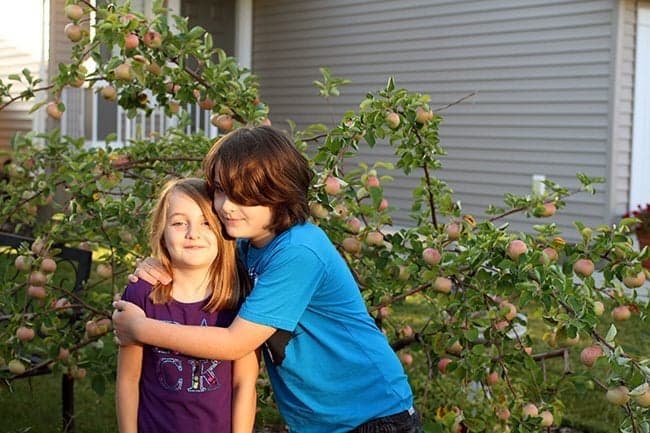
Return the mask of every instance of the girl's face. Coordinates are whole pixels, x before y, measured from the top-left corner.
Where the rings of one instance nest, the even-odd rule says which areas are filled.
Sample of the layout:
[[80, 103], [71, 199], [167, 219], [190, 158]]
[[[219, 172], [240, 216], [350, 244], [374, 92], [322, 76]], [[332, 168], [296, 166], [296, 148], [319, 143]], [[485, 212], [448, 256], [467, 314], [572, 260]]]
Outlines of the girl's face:
[[266, 206], [245, 206], [234, 203], [229, 199], [223, 191], [216, 190], [214, 194], [213, 204], [216, 212], [229, 235], [235, 238], [240, 238], [249, 239], [252, 245], [258, 248], [263, 247], [275, 237], [275, 234], [265, 228], [271, 223], [272, 215], [272, 211], [270, 207]]
[[218, 241], [217, 236], [210, 227], [199, 205], [187, 195], [181, 192], [172, 192], [169, 197], [164, 232], [165, 245], [170, 256], [172, 267], [179, 269], [186, 269], [209, 268], [217, 256], [218, 252]]

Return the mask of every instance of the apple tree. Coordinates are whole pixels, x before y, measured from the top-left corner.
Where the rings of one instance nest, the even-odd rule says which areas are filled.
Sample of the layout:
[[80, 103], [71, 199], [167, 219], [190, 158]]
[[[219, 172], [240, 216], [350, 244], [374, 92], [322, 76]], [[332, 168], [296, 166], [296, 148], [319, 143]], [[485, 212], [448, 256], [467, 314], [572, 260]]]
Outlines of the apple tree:
[[[591, 194], [601, 179], [578, 173], [580, 188], [574, 191], [547, 180], [544, 194], [506, 195], [504, 203], [487, 209], [485, 218], [468, 214], [454, 197], [450, 186], [435, 176], [445, 152], [437, 131], [443, 117], [430, 106], [429, 96], [401, 89], [389, 78], [385, 88], [369, 92], [356, 110], [347, 112], [336, 125], [315, 124], [301, 130], [290, 124], [295, 143], [309, 157], [315, 176], [310, 196], [313, 221], [326, 231], [352, 269], [370, 311], [407, 368], [428, 432], [500, 431], [534, 432], [560, 425], [565, 409], [562, 390], [569, 385], [600, 394], [625, 414], [619, 430], [633, 433], [650, 432], [650, 368], [647, 354], [634, 354], [617, 342], [617, 323], [636, 316], [647, 325], [648, 301], [637, 293], [649, 275], [641, 264], [650, 251], [636, 251], [628, 234], [635, 220], [625, 219], [618, 224], [590, 227], [574, 222], [582, 240], [568, 243], [552, 219], [576, 193]], [[168, 177], [199, 175], [201, 159], [217, 137], [185, 132], [192, 119], [185, 108], [192, 103], [211, 113], [211, 120], [222, 134], [240, 126], [268, 124], [269, 107], [260, 100], [258, 79], [213, 44], [210, 35], [199, 27], [190, 28], [184, 18], [171, 16], [158, 4], [151, 19], [132, 11], [126, 3], [95, 6], [89, 2], [68, 0], [65, 12], [70, 22], [64, 31], [74, 45], [70, 63], [59, 65], [59, 73], [46, 85], [26, 69], [0, 85], [0, 107], [46, 93], [47, 99], [34, 105], [56, 120], [66, 115], [60, 93], [68, 86], [87, 86], [127, 110], [131, 116], [161, 108], [179, 123], [163, 133], [119, 143], [109, 136], [105, 148], [88, 147], [83, 137], [64, 136], [57, 130], [16, 135], [12, 143], [11, 158], [1, 182], [0, 222], [3, 231], [27, 234], [37, 241], [2, 254], [5, 277], [0, 290], [0, 333], [5, 344], [0, 347], [1, 376], [9, 380], [40, 366], [31, 363], [29, 355], [36, 352], [48, 367], [80, 378], [89, 373], [98, 392], [113, 376], [115, 348], [110, 331], [110, 300], [120, 292], [137, 259], [148, 255], [145, 222], [157, 187]], [[94, 272], [83, 291], [73, 292], [56, 276], [66, 270], [56, 265], [59, 245], [93, 250]], [[394, 227], [391, 215], [394, 210], [382, 192], [396, 170], [421, 179], [413, 191], [410, 227]], [[360, 146], [392, 145], [397, 162], [353, 163]], [[516, 212], [549, 220], [547, 224], [531, 224], [529, 232], [512, 232], [504, 218]], [[324, 98], [335, 96], [346, 82], [323, 69], [323, 79], [315, 83]], [[390, 311], [408, 303], [419, 306], [419, 323], [408, 323]], [[564, 370], [557, 373], [545, 368], [552, 357], [564, 360]], [[541, 319], [542, 337], [530, 332], [533, 319]], [[93, 32], [87, 31], [89, 14], [94, 14]], [[20, 82], [25, 90], [13, 92], [11, 86]], [[571, 362], [570, 353], [579, 353], [579, 363]], [[89, 58], [96, 67], [87, 69]]]

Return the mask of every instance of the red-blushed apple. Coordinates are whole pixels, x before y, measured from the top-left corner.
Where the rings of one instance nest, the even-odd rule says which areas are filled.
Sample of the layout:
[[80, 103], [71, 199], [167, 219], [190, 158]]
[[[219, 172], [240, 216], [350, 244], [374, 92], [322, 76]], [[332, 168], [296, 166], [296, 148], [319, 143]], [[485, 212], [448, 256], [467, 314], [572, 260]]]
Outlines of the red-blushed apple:
[[27, 289], [27, 295], [32, 298], [35, 299], [44, 299], [47, 297], [47, 293], [46, 289], [42, 286], [29, 285]]
[[374, 187], [380, 187], [380, 182], [379, 178], [375, 175], [368, 175], [366, 179], [366, 180], [365, 184], [367, 188]]
[[356, 234], [360, 232], [362, 224], [360, 220], [355, 217], [351, 217], [346, 220], [346, 229], [350, 232]]
[[108, 85], [101, 88], [100, 92], [101, 96], [106, 100], [111, 101], [115, 101], [117, 98], [117, 91], [115, 87], [111, 85]]
[[44, 273], [39, 270], [36, 270], [31, 272], [28, 279], [29, 283], [29, 284], [39, 286], [45, 285], [47, 281], [47, 277]]
[[155, 61], [151, 61], [147, 66], [147, 70], [152, 74], [158, 76], [162, 75], [162, 67]]
[[138, 36], [134, 33], [130, 33], [124, 36], [124, 46], [126, 50], [131, 50], [136, 49], [139, 45], [139, 40]]
[[616, 386], [608, 389], [606, 393], [606, 398], [608, 402], [615, 405], [622, 406], [628, 403], [630, 399], [629, 393], [629, 389], [623, 385], [619, 385], [621, 386]]
[[347, 252], [351, 254], [358, 254], [361, 250], [361, 243], [357, 238], [353, 237], [348, 237], [344, 239], [343, 238], [342, 245], [343, 249]]
[[310, 206], [310, 212], [313, 217], [323, 219], [328, 217], [329, 216], [329, 212], [322, 204], [318, 203], [312, 203]]
[[77, 25], [72, 23], [68, 23], [64, 28], [64, 32], [67, 37], [71, 42], [75, 43], [81, 40], [83, 36], [82, 28]]
[[573, 266], [573, 270], [575, 273], [577, 275], [584, 278], [592, 275], [594, 271], [594, 263], [590, 259], [582, 258], [576, 261]]
[[47, 114], [53, 119], [57, 120], [61, 119], [63, 115], [63, 111], [62, 111], [59, 106], [59, 102], [52, 101], [47, 104], [46, 109]]
[[69, 19], [73, 21], [77, 21], [83, 17], [84, 13], [83, 8], [77, 4], [70, 4], [66, 6], [65, 6], [64, 10], [65, 16]]
[[337, 203], [334, 207], [333, 211], [333, 215], [339, 218], [345, 218], [349, 215], [349, 210], [346, 204], [344, 203]]
[[385, 115], [385, 120], [389, 127], [393, 129], [397, 128], [400, 125], [401, 121], [400, 116], [396, 113], [392, 111], [390, 111]]
[[523, 348], [523, 349], [526, 354], [530, 356], [533, 352], [533, 348], [531, 346], [527, 346]]
[[593, 310], [595, 315], [597, 316], [601, 316], [604, 314], [605, 308], [604, 304], [600, 301], [595, 301], [593, 304]]
[[452, 280], [446, 277], [439, 276], [434, 280], [433, 285], [433, 289], [437, 292], [441, 293], [446, 294], [450, 293], [453, 285]]
[[57, 356], [57, 360], [64, 362], [68, 360], [69, 359], [70, 353], [69, 349], [62, 347], [60, 347]]
[[400, 335], [407, 338], [413, 337], [414, 333], [414, 332], [411, 326], [409, 325], [405, 325], [401, 328], [400, 329]]
[[389, 307], [387, 306], [383, 306], [379, 308], [378, 312], [378, 316], [383, 319], [383, 318], [387, 318], [391, 313], [391, 311]]
[[159, 48], [162, 44], [162, 38], [159, 32], [151, 29], [144, 34], [143, 38], [143, 42], [147, 47], [152, 48]]
[[325, 192], [329, 195], [338, 195], [341, 191], [341, 181], [337, 178], [333, 176], [328, 176], [325, 180], [324, 184], [324, 188]]
[[444, 357], [438, 361], [437, 366], [438, 369], [441, 374], [445, 374], [448, 366], [451, 362], [453, 362], [450, 358]]
[[500, 407], [496, 409], [496, 414], [499, 419], [503, 421], [506, 421], [510, 418], [511, 414], [508, 408], [506, 407]]
[[518, 261], [520, 256], [526, 253], [528, 250], [526, 243], [518, 239], [510, 241], [506, 249], [506, 255], [514, 261]]
[[613, 319], [617, 321], [624, 321], [628, 320], [631, 316], [631, 311], [629, 307], [625, 305], [621, 305], [614, 308], [611, 313]]
[[485, 382], [486, 380], [487, 385], [492, 386], [496, 384], [500, 381], [500, 376], [498, 372], [496, 371], [492, 371], [486, 375]]
[[439, 264], [441, 260], [442, 256], [437, 248], [427, 247], [422, 252], [422, 257], [425, 263], [433, 266]]
[[8, 368], [10, 372], [11, 373], [15, 375], [20, 375], [26, 372], [26, 366], [18, 359], [11, 359], [8, 364]]
[[386, 198], [382, 198], [377, 208], [380, 212], [385, 210], [388, 208], [389, 204], [388, 200]]
[[85, 368], [81, 367], [73, 366], [69, 371], [70, 376], [76, 380], [84, 380], [87, 375], [87, 371]]
[[532, 417], [536, 417], [540, 414], [536, 405], [532, 403], [528, 403], [522, 407], [522, 414], [523, 418]]
[[268, 118], [264, 118], [260, 120], [260, 125], [265, 126], [272, 126], [272, 123], [270, 119]]
[[428, 110], [423, 107], [417, 107], [415, 113], [415, 119], [417, 123], [421, 124], [425, 124], [432, 120], [433, 118], [433, 112], [430, 110]]
[[[216, 103], [215, 101], [210, 98], [210, 97], [206, 96], [205, 98], [199, 100], [198, 103], [199, 107], [204, 110], [211, 110], [215, 107]], [[216, 122], [216, 117], [217, 115], [213, 116]]]
[[644, 383], [636, 388], [629, 393], [633, 401], [640, 406], [645, 408], [650, 407], [650, 383]]
[[131, 64], [125, 62], [117, 66], [113, 71], [116, 79], [123, 81], [130, 81], [133, 77], [133, 73]]
[[496, 322], [494, 326], [497, 331], [500, 331], [507, 328], [510, 324], [511, 323], [506, 320], [503, 320]]
[[535, 208], [533, 212], [533, 215], [537, 217], [550, 217], [554, 215], [555, 215], [557, 209], [555, 204], [551, 202], [547, 202], [549, 203], [544, 203], [541, 205]]
[[26, 256], [22, 255], [20, 255], [16, 257], [14, 264], [14, 265], [18, 271], [25, 272], [30, 271], [32, 266], [32, 261], [31, 257]]
[[557, 261], [559, 256], [557, 250], [551, 247], [547, 247], [542, 250], [542, 252], [548, 260], [548, 262], [555, 262]]
[[111, 278], [113, 274], [112, 267], [111, 265], [102, 263], [97, 266], [97, 273], [100, 277], [105, 278]]
[[641, 271], [635, 275], [625, 275], [623, 278], [623, 283], [626, 287], [631, 288], [637, 288], [642, 286], [646, 281], [646, 277], [645, 272]]
[[31, 341], [35, 336], [35, 332], [32, 328], [24, 326], [21, 326], [17, 328], [16, 332], [16, 336], [19, 340], [24, 342], [29, 341]]
[[511, 321], [517, 316], [517, 308], [513, 304], [506, 300], [504, 300], [500, 302], [499, 306], [501, 310], [507, 310], [503, 314], [503, 316], [506, 320]]
[[543, 410], [539, 415], [542, 419], [540, 425], [543, 427], [549, 427], [553, 425], [554, 419], [553, 415], [550, 411], [546, 410]]
[[46, 274], [55, 272], [57, 268], [57, 264], [56, 261], [50, 258], [44, 258], [41, 263], [40, 268], [42, 272], [46, 273]]
[[445, 228], [445, 231], [447, 235], [448, 239], [454, 241], [459, 239], [462, 228], [461, 224], [458, 222], [452, 222], [448, 224], [447, 224]]
[[384, 244], [384, 237], [382, 233], [378, 231], [371, 231], [366, 234], [366, 236], [365, 240], [367, 245], [374, 246], [383, 246]]
[[221, 132], [227, 132], [231, 131], [234, 125], [234, 121], [233, 117], [227, 114], [216, 114], [211, 117], [211, 123], [218, 128]]
[[411, 365], [413, 362], [413, 356], [408, 352], [403, 352], [405, 353], [401, 353], [399, 357], [403, 365]]

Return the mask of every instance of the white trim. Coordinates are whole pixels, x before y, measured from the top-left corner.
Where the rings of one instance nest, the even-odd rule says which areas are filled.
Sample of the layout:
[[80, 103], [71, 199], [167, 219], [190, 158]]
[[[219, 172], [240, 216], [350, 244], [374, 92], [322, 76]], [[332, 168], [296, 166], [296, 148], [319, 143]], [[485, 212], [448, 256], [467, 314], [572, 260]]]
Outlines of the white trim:
[[252, 69], [252, 44], [253, 10], [253, 0], [235, 0], [235, 18], [236, 22], [235, 29], [235, 56], [238, 60], [239, 65], [244, 68]]
[[633, 127], [630, 184], [630, 194], [629, 205], [630, 209], [635, 209], [638, 204], [644, 205], [650, 201], [650, 171], [647, 166], [650, 159], [650, 7], [639, 6], [637, 18], [637, 28], [634, 97]]

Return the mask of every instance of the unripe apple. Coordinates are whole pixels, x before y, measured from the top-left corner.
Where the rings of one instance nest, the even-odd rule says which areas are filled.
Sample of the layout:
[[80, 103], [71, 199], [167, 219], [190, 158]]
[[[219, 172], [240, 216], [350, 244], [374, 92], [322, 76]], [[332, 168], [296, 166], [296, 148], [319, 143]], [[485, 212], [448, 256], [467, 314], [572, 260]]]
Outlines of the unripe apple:
[[392, 111], [391, 111], [386, 114], [385, 118], [386, 122], [390, 128], [394, 129], [398, 127], [400, 124], [400, 116], [396, 113]]
[[445, 374], [448, 366], [452, 361], [450, 358], [443, 357], [438, 361], [437, 366], [438, 369], [441, 374]]
[[533, 212], [534, 216], [539, 217], [548, 217], [553, 216], [556, 212], [556, 206], [554, 203], [550, 202], [548, 203], [544, 203], [541, 205], [535, 208]]
[[180, 110], [180, 104], [176, 101], [170, 101], [169, 103], [168, 101], [168, 106], [169, 112], [175, 114], [179, 112]]
[[109, 318], [104, 317], [96, 321], [97, 327], [97, 331], [99, 335], [107, 333], [108, 331], [112, 330], [113, 327], [112, 320]]
[[318, 218], [326, 218], [329, 214], [329, 212], [322, 204], [318, 203], [312, 203], [310, 206], [310, 212], [313, 217]]
[[581, 277], [588, 277], [592, 275], [594, 271], [594, 263], [590, 259], [586, 259], [582, 258], [577, 260], [573, 265], [573, 269], [576, 274]]
[[442, 277], [438, 276], [435, 280], [433, 284], [433, 289], [437, 292], [446, 294], [450, 293], [453, 284], [452, 283], [451, 279], [450, 279], [446, 277]]
[[132, 66], [128, 63], [122, 63], [115, 68], [114, 71], [115, 79], [123, 81], [130, 81], [133, 77]]
[[63, 114], [63, 112], [59, 107], [59, 103], [52, 101], [47, 104], [46, 109], [47, 114], [52, 118], [56, 120], [60, 120]]
[[56, 271], [57, 267], [57, 262], [50, 258], [44, 258], [41, 263], [40, 268], [42, 272], [47, 273], [52, 273]]
[[358, 254], [361, 250], [361, 243], [357, 238], [351, 237], [346, 237], [342, 242], [342, 246], [345, 251], [351, 254]]
[[117, 98], [117, 91], [115, 87], [111, 85], [107, 85], [102, 88], [100, 92], [101, 96], [106, 100], [111, 101], [115, 101]]
[[377, 231], [371, 231], [366, 234], [366, 243], [371, 246], [383, 246], [384, 244], [384, 237], [382, 233]]
[[453, 222], [448, 224], [445, 228], [446, 233], [448, 238], [453, 241], [458, 240], [460, 236], [461, 230], [461, 224], [458, 222]]
[[605, 310], [604, 304], [600, 301], [595, 301], [593, 304], [593, 310], [595, 315], [598, 316], [602, 316]]
[[554, 420], [553, 414], [549, 411], [547, 410], [543, 410], [539, 415], [542, 419], [540, 425], [544, 427], [549, 427], [553, 424]]
[[46, 241], [40, 238], [38, 238], [32, 243], [30, 248], [33, 253], [37, 255], [42, 256], [46, 255], [47, 251], [47, 245]]
[[540, 414], [536, 405], [532, 403], [527, 403], [529, 404], [524, 405], [522, 409], [522, 415], [524, 418], [531, 417], [536, 417]]
[[449, 353], [453, 354], [458, 355], [462, 352], [463, 348], [463, 347], [457, 339], [447, 350]]
[[635, 389], [631, 396], [635, 403], [642, 407], [650, 407], [650, 386], [647, 382]]
[[25, 373], [26, 369], [25, 365], [19, 360], [17, 359], [11, 359], [8, 364], [8, 368], [10, 372], [11, 373], [15, 375], [20, 375], [24, 373]]
[[83, 35], [81, 27], [77, 25], [72, 23], [68, 23], [64, 28], [64, 32], [65, 34], [71, 42], [77, 42], [81, 40]]
[[436, 265], [440, 263], [442, 257], [438, 249], [432, 248], [433, 247], [428, 247], [423, 250], [422, 255], [424, 262], [430, 265]]
[[631, 312], [628, 306], [624, 305], [620, 306], [618, 306], [613, 309], [611, 314], [613, 319], [617, 321], [624, 321], [628, 320], [631, 316]]
[[62, 347], [60, 347], [58, 352], [57, 359], [64, 362], [68, 360], [69, 358], [70, 353], [69, 349]]
[[511, 321], [516, 317], [517, 313], [517, 309], [513, 304], [508, 301], [504, 300], [499, 305], [500, 309], [505, 310], [503, 309], [507, 309], [506, 313], [504, 314], [504, 318], [509, 321]]
[[83, 17], [84, 12], [82, 7], [76, 4], [69, 4], [71, 5], [67, 5], [64, 9], [65, 16], [69, 19], [73, 21], [77, 21]]
[[615, 405], [622, 406], [626, 404], [630, 400], [629, 389], [625, 386], [621, 385], [609, 389], [606, 393], [606, 397], [607, 401]]
[[86, 322], [85, 327], [85, 331], [88, 336], [89, 337], [93, 337], [98, 335], [101, 333], [98, 331], [98, 327], [96, 322], [92, 320], [90, 320]]
[[102, 263], [97, 266], [97, 273], [100, 277], [105, 278], [111, 278], [113, 274], [111, 265]]
[[16, 257], [14, 264], [17, 270], [23, 272], [31, 271], [32, 261], [31, 257], [20, 255]]
[[421, 124], [425, 124], [432, 120], [433, 116], [433, 112], [422, 107], [417, 107], [416, 109], [416, 113], [415, 118], [416, 122]]
[[221, 132], [227, 132], [231, 131], [234, 125], [234, 120], [231, 115], [225, 114], [217, 114], [212, 116], [211, 123], [218, 128]]
[[85, 368], [81, 367], [75, 367], [70, 370], [70, 375], [76, 380], [84, 380], [87, 375], [87, 371]]
[[35, 336], [35, 332], [32, 328], [24, 326], [19, 326], [16, 331], [16, 335], [19, 340], [24, 342], [27, 341], [31, 341]]
[[411, 354], [407, 352], [406, 353], [402, 353], [400, 354], [400, 358], [401, 362], [405, 365], [411, 365], [413, 361], [413, 358]]
[[147, 66], [147, 70], [152, 74], [158, 76], [162, 75], [162, 69], [160, 65], [156, 62], [155, 61], [151, 61]]
[[492, 386], [499, 382], [500, 378], [498, 371], [494, 371], [487, 374], [486, 379], [485, 378], [486, 382], [489, 386]]
[[38, 270], [34, 271], [32, 271], [29, 276], [28, 280], [30, 285], [40, 286], [44, 285], [47, 281], [47, 276], [42, 272]]
[[402, 281], [406, 281], [410, 278], [411, 274], [408, 267], [404, 265], [400, 265], [399, 267], [398, 274], [398, 280]]
[[335, 177], [331, 176], [328, 176], [325, 180], [324, 184], [325, 184], [324, 188], [326, 193], [329, 195], [336, 195], [340, 193], [341, 189], [341, 184], [339, 179]]
[[527, 245], [522, 240], [516, 239], [511, 241], [508, 245], [506, 249], [506, 255], [514, 261], [518, 261], [520, 256], [524, 254], [528, 251]]
[[357, 234], [360, 232], [362, 224], [360, 220], [356, 217], [352, 217], [346, 220], [346, 228], [352, 233]]
[[43, 299], [47, 297], [47, 292], [45, 288], [41, 286], [29, 285], [27, 289], [27, 295], [32, 298], [37, 299]]
[[162, 39], [160, 33], [154, 30], [149, 29], [144, 35], [143, 38], [143, 42], [147, 47], [152, 48], [159, 48], [162, 44]]
[[134, 33], [130, 33], [124, 36], [124, 46], [126, 50], [130, 50], [135, 49], [139, 46], [139, 40], [138, 36]]
[[642, 286], [646, 281], [646, 274], [642, 271], [635, 275], [625, 275], [623, 280], [624, 285], [629, 288], [637, 288]]

